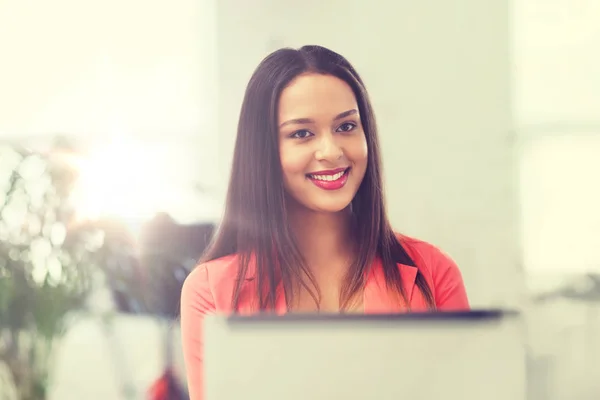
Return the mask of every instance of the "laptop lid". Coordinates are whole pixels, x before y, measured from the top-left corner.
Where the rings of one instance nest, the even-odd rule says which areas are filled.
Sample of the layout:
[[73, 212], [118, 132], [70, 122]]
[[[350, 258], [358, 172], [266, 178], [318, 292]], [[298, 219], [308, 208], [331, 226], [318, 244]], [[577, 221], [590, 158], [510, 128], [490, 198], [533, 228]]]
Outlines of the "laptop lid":
[[483, 310], [468, 312], [361, 315], [357, 314], [289, 314], [285, 316], [262, 315], [247, 317], [208, 316], [205, 322], [205, 364], [206, 400], [260, 399], [265, 400], [384, 399], [501, 399], [522, 400], [526, 394], [525, 338], [521, 316], [515, 311]]

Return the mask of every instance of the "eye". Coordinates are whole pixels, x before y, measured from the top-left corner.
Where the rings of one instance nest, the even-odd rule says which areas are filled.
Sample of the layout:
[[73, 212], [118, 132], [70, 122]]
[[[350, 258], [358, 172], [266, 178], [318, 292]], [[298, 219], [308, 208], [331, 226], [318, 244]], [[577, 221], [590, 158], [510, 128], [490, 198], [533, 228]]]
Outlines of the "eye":
[[292, 138], [301, 139], [305, 139], [311, 136], [313, 136], [313, 134], [307, 130], [300, 130], [293, 133], [288, 137]]
[[355, 129], [357, 125], [355, 123], [351, 122], [346, 122], [339, 126], [336, 130], [336, 132], [349, 132]]

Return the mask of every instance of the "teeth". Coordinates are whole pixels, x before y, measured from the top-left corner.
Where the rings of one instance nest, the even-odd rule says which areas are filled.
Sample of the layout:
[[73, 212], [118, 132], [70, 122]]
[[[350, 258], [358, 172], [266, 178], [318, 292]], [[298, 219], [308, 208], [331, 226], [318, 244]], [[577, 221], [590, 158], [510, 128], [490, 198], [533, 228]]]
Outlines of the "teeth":
[[333, 175], [310, 175], [313, 179], [325, 181], [334, 181], [340, 178], [345, 172], [346, 171], [342, 171]]

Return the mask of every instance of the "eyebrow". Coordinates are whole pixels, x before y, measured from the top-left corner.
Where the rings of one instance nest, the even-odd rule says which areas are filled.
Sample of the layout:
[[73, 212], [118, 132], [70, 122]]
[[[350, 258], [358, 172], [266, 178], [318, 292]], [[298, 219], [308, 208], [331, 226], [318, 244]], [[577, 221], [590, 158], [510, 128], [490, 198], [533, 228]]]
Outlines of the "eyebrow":
[[[295, 124], [307, 124], [316, 122], [312, 119], [308, 118], [297, 118], [299, 119], [294, 119], [283, 122], [285, 123], [280, 124], [279, 128], [281, 128], [288, 125]], [[336, 121], [358, 113], [359, 112], [355, 109], [351, 109], [351, 110], [346, 111], [339, 114], [334, 118], [334, 121]]]

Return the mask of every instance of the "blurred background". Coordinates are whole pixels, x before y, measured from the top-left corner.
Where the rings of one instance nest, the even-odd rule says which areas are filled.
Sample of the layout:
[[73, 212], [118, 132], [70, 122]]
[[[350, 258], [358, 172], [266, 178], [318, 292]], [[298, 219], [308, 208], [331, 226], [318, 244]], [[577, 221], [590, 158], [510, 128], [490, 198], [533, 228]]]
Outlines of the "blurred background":
[[206, 0], [150, 1], [0, 0], [0, 400], [139, 399], [184, 399], [185, 389], [177, 322], [180, 285], [208, 242], [221, 214], [242, 94], [252, 71], [266, 54], [280, 47], [322, 44], [346, 56], [363, 76], [376, 110], [383, 149], [389, 211], [395, 228], [444, 248], [460, 265], [473, 307], [516, 307], [526, 312], [530, 399], [596, 399], [600, 397], [600, 109], [600, 0], [428, 1]]

